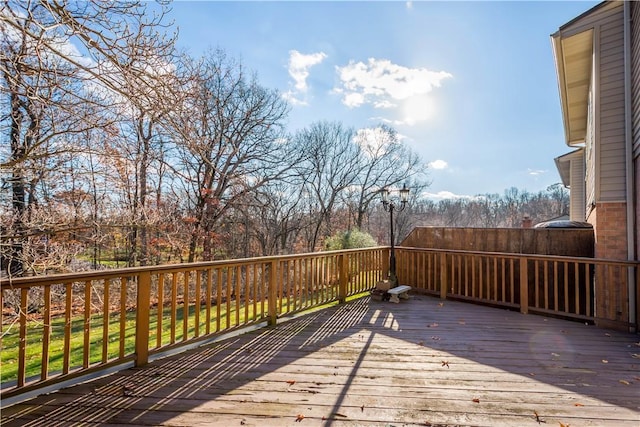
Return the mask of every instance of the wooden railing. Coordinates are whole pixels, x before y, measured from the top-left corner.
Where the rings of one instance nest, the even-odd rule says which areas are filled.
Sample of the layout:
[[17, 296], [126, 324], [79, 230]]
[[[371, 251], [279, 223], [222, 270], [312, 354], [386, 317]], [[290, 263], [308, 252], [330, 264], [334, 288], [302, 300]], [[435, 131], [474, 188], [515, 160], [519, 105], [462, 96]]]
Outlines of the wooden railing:
[[[337, 301], [370, 290], [387, 275], [389, 264], [389, 247], [189, 264], [155, 266], [7, 280], [2, 280], [0, 296], [3, 310], [2, 335], [2, 398], [9, 398], [125, 364], [145, 365], [150, 357], [180, 347], [193, 345], [243, 327], [264, 323], [276, 326], [278, 318]], [[640, 281], [639, 263], [585, 258], [396, 247], [397, 272], [399, 283], [411, 285], [415, 291], [474, 302], [589, 321], [607, 321], [617, 325], [630, 326], [635, 320], [629, 318], [629, 288], [638, 289]]]
[[150, 356], [181, 346], [190, 345], [239, 328], [264, 322], [275, 326], [279, 317], [348, 298], [372, 289], [388, 270], [389, 249], [385, 247], [200, 263], [134, 268], [5, 280], [1, 283], [0, 302], [3, 309], [2, 340], [2, 398], [10, 397], [127, 363], [139, 366], [147, 363]]
[[600, 322], [604, 325], [616, 325], [627, 328], [636, 321], [630, 318], [629, 282], [636, 291], [640, 286], [639, 262], [607, 260], [579, 257], [567, 257], [417, 248], [400, 247], [396, 249], [398, 279], [400, 283], [410, 285], [416, 290], [446, 298], [453, 298], [518, 309], [523, 313], [534, 312], [590, 321]]

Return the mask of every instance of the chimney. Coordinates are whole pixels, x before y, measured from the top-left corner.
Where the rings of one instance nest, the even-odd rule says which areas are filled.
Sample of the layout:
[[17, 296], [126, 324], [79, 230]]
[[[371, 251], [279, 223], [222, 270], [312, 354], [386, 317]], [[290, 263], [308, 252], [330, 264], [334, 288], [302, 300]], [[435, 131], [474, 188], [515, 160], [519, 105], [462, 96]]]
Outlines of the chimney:
[[525, 214], [522, 220], [522, 224], [521, 227], [524, 228], [531, 228], [532, 226], [532, 220], [528, 214]]

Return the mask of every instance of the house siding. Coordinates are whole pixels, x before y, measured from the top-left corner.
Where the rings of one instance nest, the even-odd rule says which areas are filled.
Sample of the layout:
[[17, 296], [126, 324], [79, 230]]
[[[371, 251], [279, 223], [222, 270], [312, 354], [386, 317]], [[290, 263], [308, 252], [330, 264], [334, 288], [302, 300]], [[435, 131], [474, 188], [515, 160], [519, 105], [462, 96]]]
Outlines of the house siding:
[[596, 198], [595, 193], [596, 172], [595, 171], [595, 131], [594, 114], [595, 108], [593, 98], [594, 100], [594, 94], [592, 89], [589, 94], [589, 98], [587, 120], [587, 132], [585, 138], [585, 197], [586, 197], [584, 206], [585, 216], [588, 219], [591, 212], [595, 205]]
[[585, 179], [584, 181], [585, 172], [584, 151], [580, 152], [570, 159], [570, 220], [575, 221], [585, 221], [585, 208], [586, 204], [585, 199]]
[[598, 113], [597, 137], [595, 146], [599, 186], [596, 191], [597, 202], [614, 202], [624, 201], [626, 197], [625, 188], [625, 152], [624, 81], [624, 43], [623, 8], [621, 4], [620, 7], [613, 9], [606, 22], [600, 25], [596, 41], [597, 77], [599, 100], [597, 104]]
[[[640, 2], [632, 2], [631, 5], [631, 59], [632, 63], [631, 68], [632, 92], [632, 129], [633, 149], [634, 159], [640, 155]], [[639, 170], [636, 167], [636, 176]]]

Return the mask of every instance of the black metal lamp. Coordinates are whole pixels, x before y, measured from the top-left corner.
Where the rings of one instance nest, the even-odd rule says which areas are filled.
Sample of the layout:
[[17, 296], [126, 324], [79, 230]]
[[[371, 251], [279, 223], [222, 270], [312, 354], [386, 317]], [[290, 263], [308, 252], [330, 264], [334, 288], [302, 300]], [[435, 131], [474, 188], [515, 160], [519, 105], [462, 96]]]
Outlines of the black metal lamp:
[[405, 183], [399, 191], [399, 205], [394, 201], [390, 200], [390, 191], [386, 188], [380, 190], [384, 210], [390, 213], [390, 244], [389, 279], [393, 288], [397, 285], [396, 266], [395, 252], [394, 229], [394, 224], [393, 217], [394, 211], [401, 212], [405, 208], [408, 201], [409, 193], [409, 189], [407, 188]]

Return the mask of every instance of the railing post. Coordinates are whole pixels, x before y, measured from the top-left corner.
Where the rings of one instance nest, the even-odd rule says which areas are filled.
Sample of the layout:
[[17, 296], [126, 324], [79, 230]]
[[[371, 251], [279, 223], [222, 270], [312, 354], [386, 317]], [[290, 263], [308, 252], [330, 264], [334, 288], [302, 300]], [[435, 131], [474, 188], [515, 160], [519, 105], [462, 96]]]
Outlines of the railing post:
[[270, 277], [268, 285], [268, 324], [271, 326], [275, 326], [277, 323], [277, 266], [278, 260], [272, 260], [270, 266]]
[[137, 292], [136, 324], [135, 351], [135, 366], [142, 366], [148, 364], [150, 331], [150, 299], [151, 275], [149, 271], [145, 271], [140, 273], [138, 277]]
[[390, 268], [390, 248], [386, 248], [382, 250], [382, 273], [383, 275], [382, 280], [385, 280], [389, 278]]
[[520, 309], [521, 313], [526, 314], [528, 313], [528, 259], [522, 256], [520, 259]]
[[444, 300], [447, 296], [448, 281], [447, 268], [447, 253], [441, 253], [440, 258], [440, 298]]
[[338, 297], [340, 303], [345, 303], [348, 291], [349, 273], [349, 265], [348, 263], [349, 259], [348, 255], [343, 253], [339, 255], [339, 280]]

